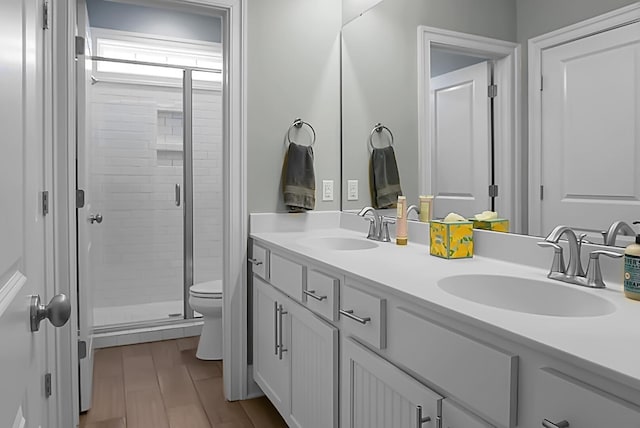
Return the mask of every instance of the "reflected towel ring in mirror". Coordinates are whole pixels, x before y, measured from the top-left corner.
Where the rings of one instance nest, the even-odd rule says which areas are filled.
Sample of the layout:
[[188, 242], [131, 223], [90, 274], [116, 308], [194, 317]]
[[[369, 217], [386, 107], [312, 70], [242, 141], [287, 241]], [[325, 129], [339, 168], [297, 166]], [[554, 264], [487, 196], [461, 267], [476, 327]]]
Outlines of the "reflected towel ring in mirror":
[[294, 127], [300, 129], [303, 125], [307, 125], [310, 129], [312, 133], [312, 141], [310, 145], [308, 146], [313, 147], [316, 141], [316, 133], [313, 127], [307, 122], [306, 122], [299, 118], [296, 118], [292, 124], [289, 128], [287, 132], [287, 139], [289, 143], [295, 142], [291, 139], [290, 131], [294, 128]]
[[385, 129], [388, 133], [390, 137], [390, 141], [389, 146], [393, 146], [394, 144], [394, 138], [393, 134], [389, 128], [385, 126], [380, 123], [377, 123], [371, 131], [370, 134], [369, 139], [369, 143], [370, 149], [372, 152], [374, 148], [372, 139], [375, 132], [376, 133], [381, 133]]

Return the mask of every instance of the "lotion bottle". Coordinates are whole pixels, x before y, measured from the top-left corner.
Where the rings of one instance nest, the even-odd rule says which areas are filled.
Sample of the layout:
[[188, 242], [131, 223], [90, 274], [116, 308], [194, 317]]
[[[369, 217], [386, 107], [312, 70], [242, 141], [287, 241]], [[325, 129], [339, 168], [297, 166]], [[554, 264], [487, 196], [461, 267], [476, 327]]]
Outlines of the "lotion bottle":
[[430, 222], [432, 219], [432, 210], [433, 198], [432, 194], [427, 196], [419, 196], [420, 206], [419, 220], [422, 222]]
[[640, 235], [636, 235], [635, 242], [626, 247], [624, 253], [624, 276], [623, 280], [624, 286], [624, 293], [627, 298], [636, 300], [640, 300]]
[[407, 230], [407, 202], [405, 196], [398, 196], [397, 205], [396, 228], [396, 245], [407, 245], [408, 241]]

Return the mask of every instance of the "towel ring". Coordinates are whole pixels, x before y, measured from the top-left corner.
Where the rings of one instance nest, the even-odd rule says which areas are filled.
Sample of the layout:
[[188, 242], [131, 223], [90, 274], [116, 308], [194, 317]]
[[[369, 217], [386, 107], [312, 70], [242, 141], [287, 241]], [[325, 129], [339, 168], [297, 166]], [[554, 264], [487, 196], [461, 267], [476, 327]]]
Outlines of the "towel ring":
[[316, 133], [313, 127], [307, 122], [306, 122], [299, 118], [296, 118], [292, 124], [289, 128], [287, 132], [287, 139], [289, 143], [293, 143], [290, 134], [291, 131], [294, 127], [300, 129], [303, 125], [307, 125], [310, 129], [312, 133], [312, 141], [310, 145], [308, 146], [313, 147], [316, 141]]
[[372, 151], [373, 151], [374, 148], [372, 140], [374, 133], [381, 133], [385, 129], [388, 133], [390, 137], [390, 142], [389, 146], [393, 146], [394, 144], [394, 138], [393, 134], [390, 129], [386, 126], [382, 125], [381, 123], [377, 123], [371, 131], [370, 133], [369, 140], [369, 145]]

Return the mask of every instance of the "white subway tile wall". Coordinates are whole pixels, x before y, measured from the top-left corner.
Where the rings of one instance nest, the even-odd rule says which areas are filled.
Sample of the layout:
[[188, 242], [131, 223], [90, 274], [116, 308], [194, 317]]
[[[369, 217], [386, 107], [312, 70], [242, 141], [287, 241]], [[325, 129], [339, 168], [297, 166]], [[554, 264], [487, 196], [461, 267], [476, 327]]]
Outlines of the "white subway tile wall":
[[[93, 126], [91, 175], [94, 210], [103, 213], [104, 220], [93, 237], [94, 304], [96, 309], [159, 302], [183, 300], [183, 199], [179, 208], [175, 202], [175, 184], [183, 187], [182, 150], [182, 89], [178, 88], [111, 83], [102, 81], [92, 87], [91, 112]], [[222, 278], [222, 94], [218, 91], [193, 90], [194, 225], [194, 283]]]

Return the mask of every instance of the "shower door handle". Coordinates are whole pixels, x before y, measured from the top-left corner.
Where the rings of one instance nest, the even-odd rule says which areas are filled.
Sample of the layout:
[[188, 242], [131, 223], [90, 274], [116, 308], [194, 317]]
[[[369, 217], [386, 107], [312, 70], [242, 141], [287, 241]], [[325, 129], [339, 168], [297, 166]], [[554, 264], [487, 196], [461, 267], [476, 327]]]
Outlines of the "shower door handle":
[[181, 204], [181, 193], [180, 184], [175, 184], [175, 203], [178, 208]]

